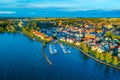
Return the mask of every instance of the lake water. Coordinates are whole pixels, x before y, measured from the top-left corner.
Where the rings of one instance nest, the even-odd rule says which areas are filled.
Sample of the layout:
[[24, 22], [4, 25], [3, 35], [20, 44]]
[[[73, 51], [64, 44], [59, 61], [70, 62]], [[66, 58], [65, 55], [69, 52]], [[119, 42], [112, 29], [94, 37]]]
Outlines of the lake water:
[[53, 64], [54, 65], [49, 65], [46, 61], [41, 51], [42, 44], [39, 42], [34, 41], [25, 36], [21, 34], [15, 33], [17, 34], [7, 33], [1, 33], [0, 36], [0, 80], [120, 80], [120, 71], [107, 66], [99, 63], [90, 58], [87, 57], [81, 53], [80, 52], [80, 51], [75, 49], [68, 46], [70, 49], [72, 53], [70, 54], [65, 54], [63, 53], [61, 48], [58, 43], [57, 45], [56, 43], [56, 47], [58, 51], [59, 52], [55, 55], [51, 55], [49, 52], [49, 50], [48, 45], [45, 49], [45, 52]]

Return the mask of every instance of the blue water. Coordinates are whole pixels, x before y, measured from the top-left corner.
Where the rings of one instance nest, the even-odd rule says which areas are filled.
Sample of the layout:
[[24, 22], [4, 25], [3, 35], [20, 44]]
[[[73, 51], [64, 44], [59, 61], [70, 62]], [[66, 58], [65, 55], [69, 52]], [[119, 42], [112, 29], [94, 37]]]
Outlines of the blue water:
[[46, 54], [53, 64], [54, 65], [49, 65], [46, 61], [41, 51], [42, 44], [39, 42], [34, 41], [25, 36], [21, 34], [15, 33], [17, 34], [9, 33], [1, 33], [0, 36], [0, 80], [120, 80], [119, 74], [120, 76], [120, 71], [107, 66], [101, 64], [87, 57], [81, 53], [80, 52], [80, 51], [75, 49], [68, 46], [70, 49], [72, 53], [70, 54], [64, 54], [62, 51], [61, 47], [57, 43], [56, 46], [57, 50], [59, 50], [57, 54], [55, 55], [51, 55], [49, 52], [48, 45], [47, 48], [45, 50]]

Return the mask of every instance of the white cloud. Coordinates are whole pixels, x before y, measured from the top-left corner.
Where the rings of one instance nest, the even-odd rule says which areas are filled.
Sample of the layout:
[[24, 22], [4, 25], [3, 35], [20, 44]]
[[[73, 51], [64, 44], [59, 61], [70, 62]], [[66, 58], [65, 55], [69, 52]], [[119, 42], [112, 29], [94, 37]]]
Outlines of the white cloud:
[[41, 8], [63, 8], [76, 6], [74, 4], [62, 3], [38, 3], [40, 4], [36, 3], [34, 4], [28, 4], [28, 7]]
[[[59, 2], [55, 2], [51, 3], [53, 2], [49, 3], [37, 3], [27, 4], [26, 6], [29, 8], [50, 8], [62, 10], [66, 11], [70, 11], [70, 12], [75, 11], [79, 11], [83, 10], [81, 11], [88, 10], [96, 9], [96, 7], [92, 7], [94, 6], [91, 4], [87, 5], [87, 3], [84, 3], [84, 1], [80, 3], [79, 2], [75, 3], [73, 2], [71, 3], [67, 2], [69, 3], [62, 2], [64, 3], [61, 2], [57, 3]], [[100, 9], [98, 6], [97, 8]], [[86, 4], [87, 6], [85, 6]]]
[[[0, 0], [0, 8], [24, 8], [22, 9], [27, 8], [51, 8], [60, 10], [73, 11], [88, 10], [98, 9], [109, 10], [116, 9], [120, 9], [119, 0], [113, 0], [115, 1], [111, 0], [55, 0], [57, 1], [51, 0]], [[6, 4], [1, 4], [1, 3], [5, 3]]]
[[0, 11], [0, 14], [15, 14], [17, 12], [9, 11]]

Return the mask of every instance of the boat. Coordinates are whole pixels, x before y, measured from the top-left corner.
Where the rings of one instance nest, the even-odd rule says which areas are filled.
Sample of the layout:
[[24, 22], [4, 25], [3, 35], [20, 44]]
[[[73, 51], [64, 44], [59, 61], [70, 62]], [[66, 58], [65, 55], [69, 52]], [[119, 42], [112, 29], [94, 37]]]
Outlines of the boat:
[[66, 49], [63, 49], [63, 51], [66, 55], [67, 52]]
[[49, 46], [49, 50], [50, 54], [56, 54], [57, 53], [57, 49], [55, 49], [55, 46], [50, 44]]
[[52, 49], [49, 49], [50, 53], [52, 54], [53, 53]]
[[53, 49], [53, 54], [56, 54], [57, 52], [57, 50], [55, 49]]
[[68, 49], [68, 53], [71, 53], [70, 49], [69, 51]]
[[68, 51], [69, 48], [62, 45], [64, 44], [60, 44], [60, 46], [65, 54], [70, 53], [72, 52], [69, 50]]

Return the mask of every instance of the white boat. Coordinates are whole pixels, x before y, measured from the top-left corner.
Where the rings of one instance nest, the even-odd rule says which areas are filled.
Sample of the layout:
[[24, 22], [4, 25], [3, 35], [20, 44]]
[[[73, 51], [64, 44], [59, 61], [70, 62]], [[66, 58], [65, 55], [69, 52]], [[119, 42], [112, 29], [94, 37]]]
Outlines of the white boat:
[[71, 51], [69, 50], [66, 52], [71, 53]]
[[50, 50], [50, 54], [54, 53], [53, 52], [51, 48]]
[[63, 49], [63, 51], [66, 55], [67, 52], [66, 49]]
[[55, 49], [55, 46], [50, 44], [49, 46], [49, 50], [50, 54], [56, 54], [57, 53], [57, 49]]
[[61, 44], [60, 43], [61, 48], [63, 48], [65, 47]]
[[54, 49], [53, 48], [54, 52], [58, 52], [56, 51], [58, 50]]
[[58, 53], [57, 52], [57, 50], [55, 49], [53, 49], [54, 54]]
[[68, 48], [64, 46], [62, 45], [64, 44], [60, 44], [60, 46], [65, 54], [67, 53], [71, 53], [71, 51], [67, 49], [70, 49]]

